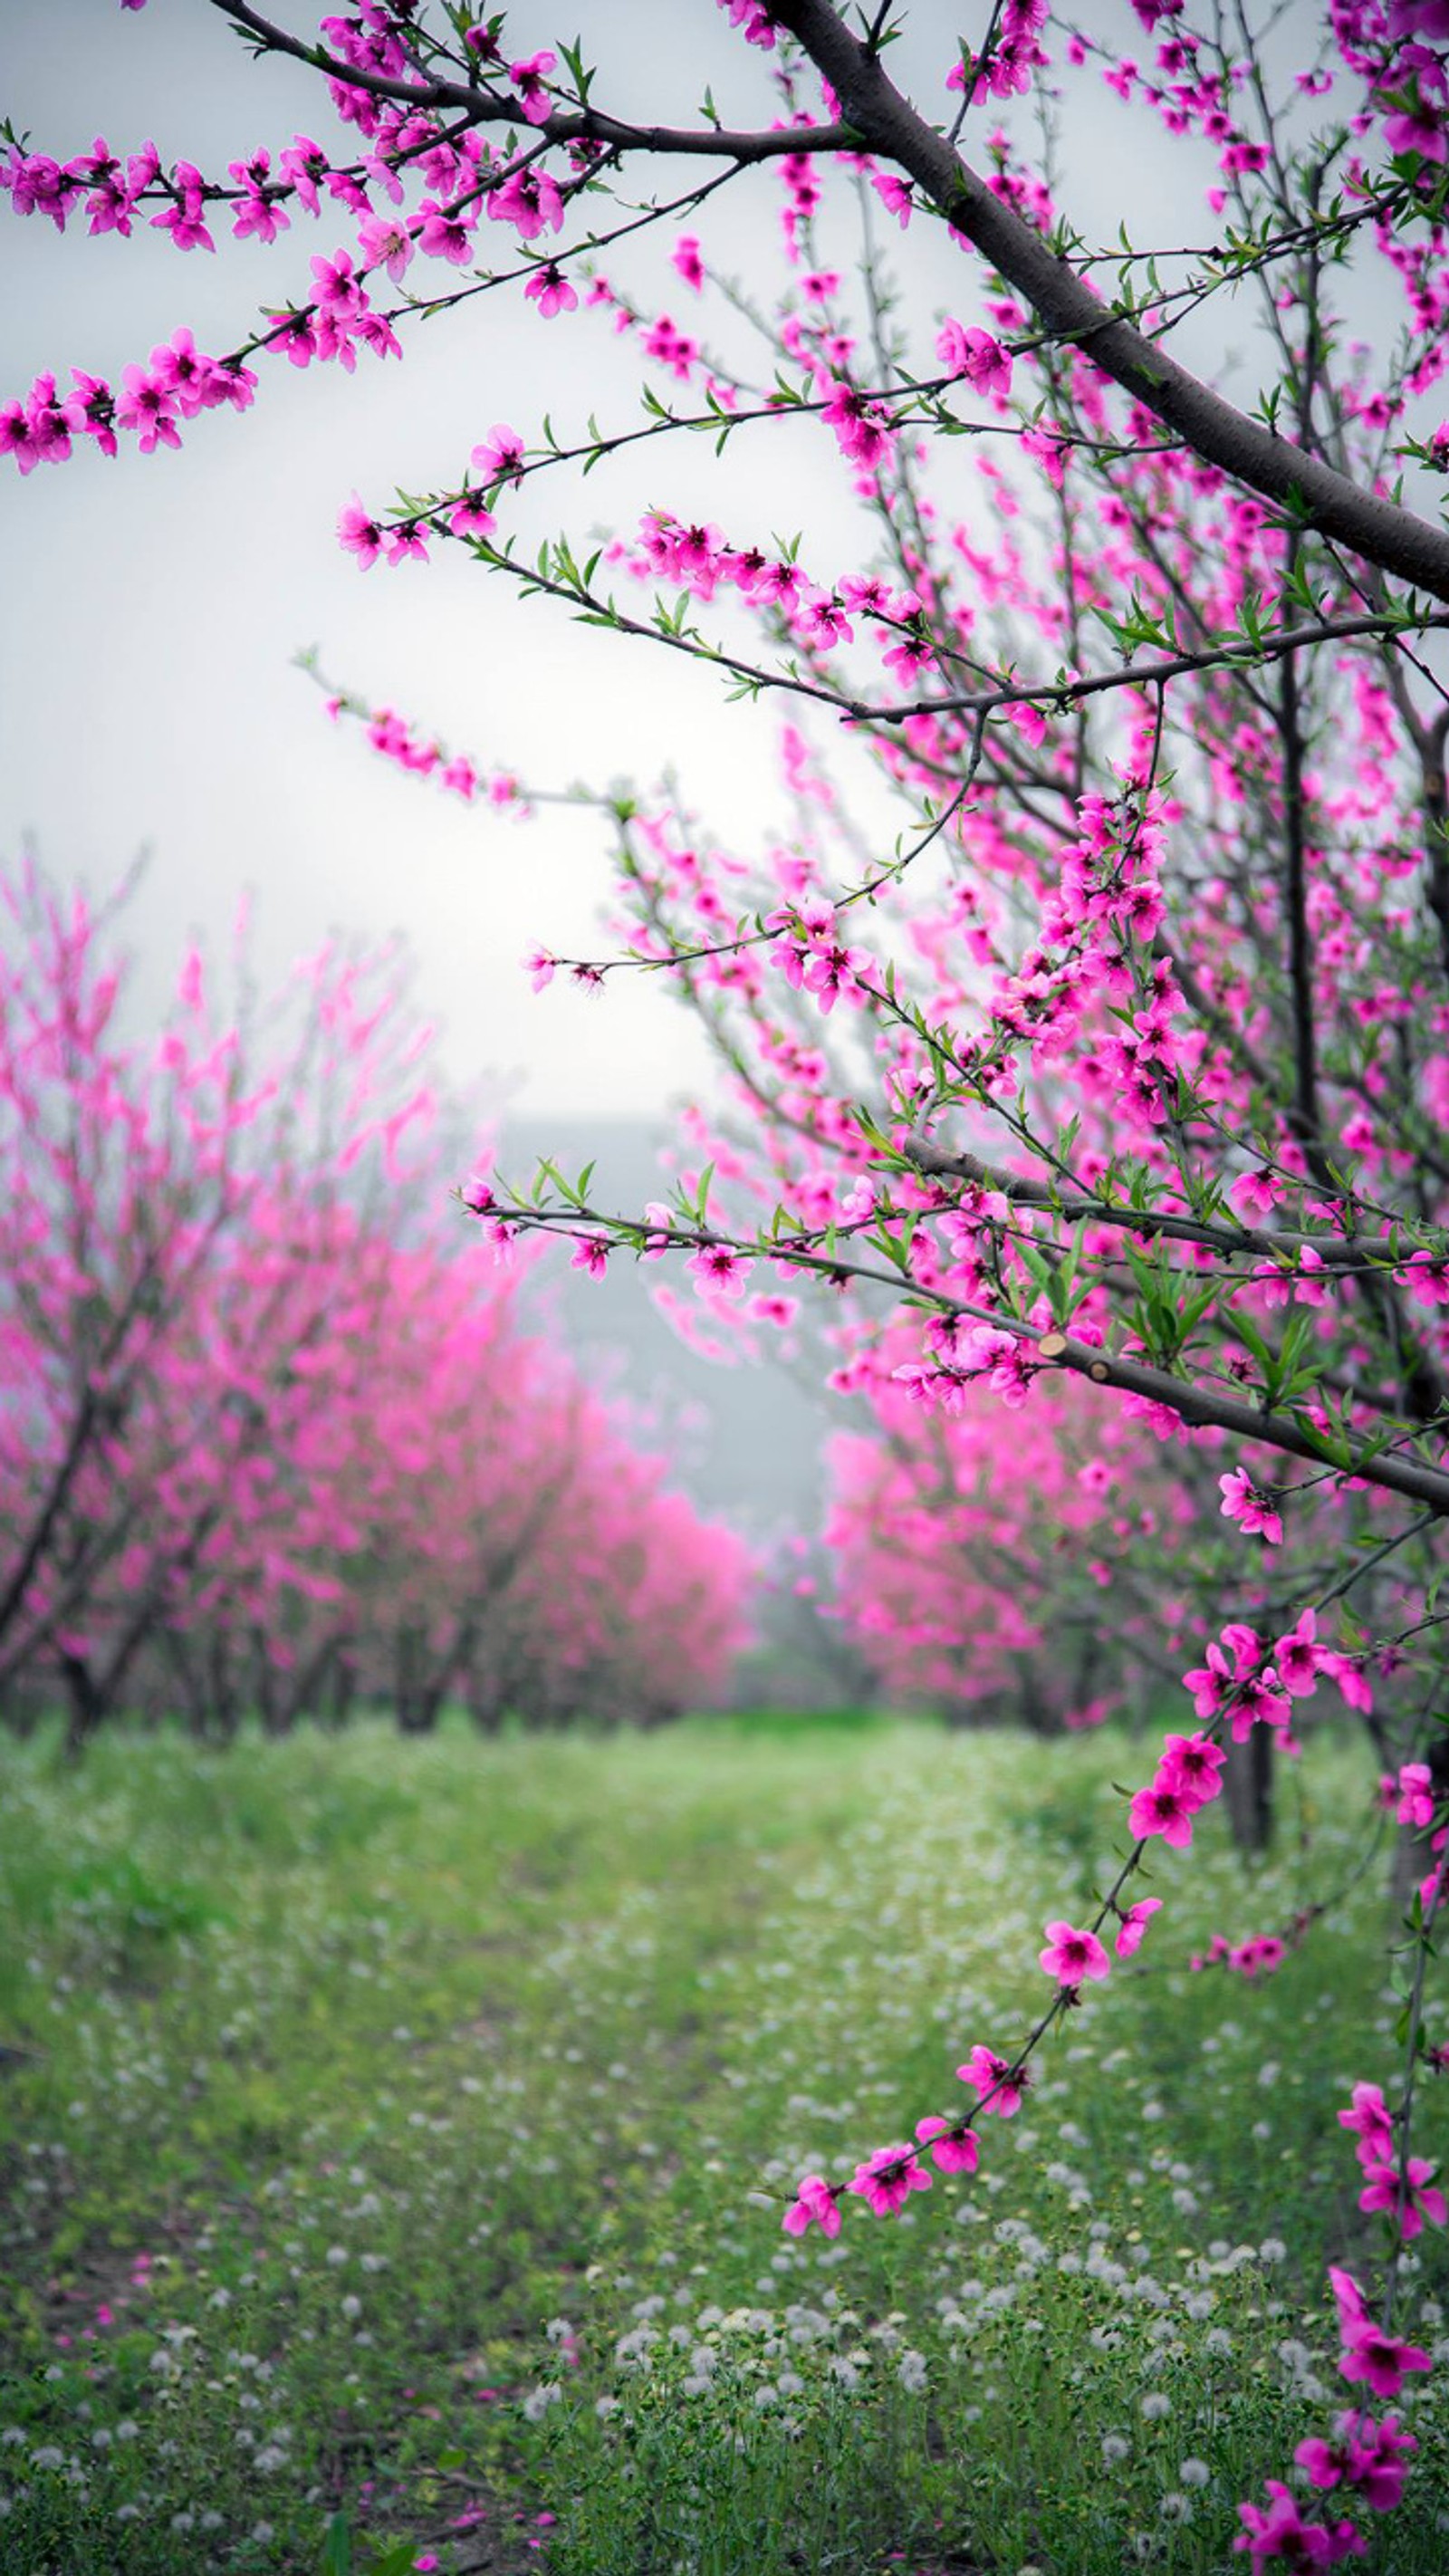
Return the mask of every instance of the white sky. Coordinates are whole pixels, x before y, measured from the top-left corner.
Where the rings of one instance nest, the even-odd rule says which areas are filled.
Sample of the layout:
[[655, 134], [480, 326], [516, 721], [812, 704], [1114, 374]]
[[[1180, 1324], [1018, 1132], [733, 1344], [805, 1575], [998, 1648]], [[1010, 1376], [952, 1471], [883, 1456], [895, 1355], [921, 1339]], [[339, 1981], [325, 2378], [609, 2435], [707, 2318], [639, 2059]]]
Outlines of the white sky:
[[[584, 816], [495, 823], [401, 777], [330, 726], [290, 653], [315, 643], [333, 675], [417, 718], [485, 763], [502, 759], [539, 783], [681, 767], [694, 801], [727, 831], [747, 832], [774, 810], [771, 751], [779, 715], [724, 704], [719, 682], [662, 653], [577, 628], [445, 548], [433, 563], [359, 573], [334, 542], [335, 511], [356, 486], [371, 503], [455, 479], [491, 422], [635, 415], [635, 369], [600, 315], [541, 323], [516, 288], [405, 334], [405, 361], [300, 371], [268, 358], [252, 413], [212, 412], [187, 428], [183, 453], [105, 461], [91, 449], [22, 481], [6, 463], [0, 483], [6, 614], [0, 732], [0, 846], [33, 832], [50, 867], [107, 882], [144, 843], [154, 856], [135, 924], [155, 993], [191, 924], [220, 946], [243, 888], [257, 889], [256, 957], [269, 978], [334, 925], [379, 936], [404, 927], [418, 958], [421, 999], [446, 1025], [449, 1069], [515, 1075], [528, 1113], [650, 1115], [706, 1078], [694, 1028], [655, 982], [619, 977], [601, 1003], [558, 987], [535, 1001], [517, 962], [534, 939], [569, 953], [596, 952], [607, 883], [597, 827]], [[276, 63], [255, 67], [205, 0], [154, 0], [137, 16], [106, 0], [11, 1], [0, 15], [0, 104], [37, 147], [69, 158], [99, 133], [123, 152], [149, 137], [220, 175], [228, 158], [320, 129], [313, 77]], [[271, 252], [218, 237], [218, 257], [178, 254], [159, 233], [95, 240], [0, 210], [1, 399], [74, 361], [112, 379], [183, 321], [207, 349], [232, 346], [258, 304], [304, 298], [308, 256], [349, 239], [344, 213], [295, 226]], [[691, 119], [705, 82], [753, 122], [773, 115], [765, 61], [734, 39], [708, 0], [574, 0], [587, 45], [627, 74], [628, 98], [606, 81], [601, 102]], [[789, 531], [818, 498], [800, 468], [817, 451], [769, 432], [768, 507], [762, 507], [758, 445], [732, 467], [730, 509], [704, 442], [656, 452], [630, 483], [553, 484], [527, 507], [539, 531], [696, 495], [736, 535]], [[1148, 240], [1182, 227], [1182, 159], [1133, 117], [1134, 233]], [[1099, 94], [1072, 211], [1110, 239], [1120, 217], [1115, 103]], [[937, 77], [985, 12], [928, 0], [914, 12], [912, 54]], [[725, 204], [741, 268], [773, 224], [779, 184], [751, 178]], [[517, 8], [509, 31], [520, 52], [555, 32], [541, 9]], [[659, 280], [668, 234], [636, 273]], [[689, 297], [671, 279], [670, 309], [687, 324]], [[303, 29], [309, 14], [284, 0], [277, 14]]]

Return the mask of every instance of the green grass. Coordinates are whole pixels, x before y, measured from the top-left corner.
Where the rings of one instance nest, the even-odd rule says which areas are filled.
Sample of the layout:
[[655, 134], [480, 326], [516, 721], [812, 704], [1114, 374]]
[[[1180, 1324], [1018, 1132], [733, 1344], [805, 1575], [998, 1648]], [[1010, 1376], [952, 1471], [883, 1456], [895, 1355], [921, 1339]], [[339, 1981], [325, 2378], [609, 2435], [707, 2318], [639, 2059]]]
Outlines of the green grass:
[[[1269, 1930], [1347, 1875], [1370, 1783], [1356, 1747], [1314, 1747], [1280, 1860], [1249, 1881], [1211, 1818], [1153, 1882], [1171, 1900], [1142, 1957], [1067, 2023], [1020, 2118], [986, 2122], [981, 2170], [880, 2223], [853, 2202], [836, 2246], [782, 2236], [778, 2197], [808, 2164], [836, 2172], [962, 2095], [952, 2071], [976, 2038], [1008, 2043], [1041, 2001], [1041, 1921], [1076, 1909], [1122, 1824], [1109, 1781], [1144, 1771], [1122, 1739], [1061, 1744], [767, 1716], [632, 1738], [402, 1741], [381, 1729], [203, 1754], [176, 1739], [104, 1739], [78, 1778], [42, 1743], [0, 1751], [0, 2142], [6, 2287], [0, 2329], [0, 2566], [21, 2576], [166, 2576], [411, 2567], [607, 2576], [854, 2576], [880, 2569], [1117, 2576], [1128, 2565], [1220, 2570], [1244, 2496], [1340, 2403], [1324, 2259], [1376, 2260], [1336, 2110], [1354, 2076], [1393, 2076], [1379, 1872], [1262, 1988], [1177, 1965], [1211, 1932]], [[1448, 2558], [1449, 2416], [1433, 2387], [1409, 2408], [1423, 2448], [1405, 2507], [1374, 2532], [1374, 2567], [1439, 2576]], [[1422, 2340], [1441, 2343], [1442, 2239], [1408, 2281]], [[1428, 2102], [1424, 2146], [1443, 2146], [1444, 2104]]]

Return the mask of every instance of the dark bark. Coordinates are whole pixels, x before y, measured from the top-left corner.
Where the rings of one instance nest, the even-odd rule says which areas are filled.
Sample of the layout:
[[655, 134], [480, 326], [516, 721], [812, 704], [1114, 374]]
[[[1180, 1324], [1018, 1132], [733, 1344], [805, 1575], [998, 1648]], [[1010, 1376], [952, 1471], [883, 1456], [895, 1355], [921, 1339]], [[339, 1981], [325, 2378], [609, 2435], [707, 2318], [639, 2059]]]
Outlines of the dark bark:
[[1274, 1739], [1271, 1727], [1255, 1724], [1245, 1743], [1230, 1745], [1223, 1776], [1228, 1815], [1235, 1845], [1246, 1854], [1263, 1854], [1270, 1848], [1274, 1830]]
[[1202, 459], [1282, 508], [1292, 523], [1314, 527], [1380, 568], [1440, 599], [1449, 599], [1449, 534], [1388, 499], [1363, 490], [1324, 461], [1244, 415], [1124, 320], [1114, 320], [1091, 286], [1011, 207], [1002, 202], [893, 85], [872, 47], [856, 37], [828, 0], [775, 0], [774, 13], [824, 74], [869, 149], [903, 168], [944, 216], [1026, 300], [1049, 333], [1086, 351], [1091, 360]]

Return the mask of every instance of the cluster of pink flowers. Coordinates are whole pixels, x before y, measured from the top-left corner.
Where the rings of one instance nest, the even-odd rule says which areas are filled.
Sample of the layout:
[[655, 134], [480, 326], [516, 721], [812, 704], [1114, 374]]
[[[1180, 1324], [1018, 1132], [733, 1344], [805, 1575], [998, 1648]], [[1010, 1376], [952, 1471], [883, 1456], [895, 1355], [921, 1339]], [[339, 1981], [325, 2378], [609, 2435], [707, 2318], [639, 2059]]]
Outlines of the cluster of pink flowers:
[[1381, 1775], [1378, 1787], [1379, 1805], [1394, 1812], [1398, 1821], [1421, 1831], [1432, 1825], [1435, 1811], [1432, 1776], [1429, 1764], [1411, 1761], [1400, 1765], [1397, 1774], [1388, 1773]]
[[1190, 1736], [1169, 1735], [1153, 1782], [1133, 1797], [1129, 1812], [1131, 1831], [1140, 1841], [1159, 1834], [1172, 1847], [1186, 1847], [1192, 1841], [1192, 1817], [1221, 1793], [1220, 1774], [1227, 1758], [1224, 1748], [1198, 1732]]
[[1282, 1937], [1273, 1934], [1255, 1935], [1235, 1944], [1221, 1934], [1214, 1934], [1204, 1952], [1191, 1955], [1188, 1965], [1192, 1971], [1221, 1967], [1249, 1978], [1271, 1973], [1281, 1966], [1288, 1955], [1288, 1944]]
[[440, 742], [423, 738], [408, 719], [385, 707], [365, 712], [347, 698], [334, 695], [328, 698], [328, 713], [337, 721], [345, 717], [360, 718], [369, 748], [412, 777], [432, 777], [440, 788], [469, 804], [481, 797], [496, 810], [514, 808], [526, 811], [527, 798], [515, 773], [501, 768], [485, 776], [466, 754], [449, 754]]
[[0, 455], [11, 454], [23, 475], [39, 464], [63, 462], [71, 455], [73, 438], [92, 437], [104, 455], [116, 456], [118, 431], [134, 435], [141, 453], [180, 445], [180, 422], [226, 403], [238, 411], [248, 409], [254, 397], [257, 378], [239, 359], [217, 359], [197, 350], [191, 331], [183, 327], [152, 351], [149, 365], [127, 365], [118, 394], [104, 381], [73, 368], [73, 390], [60, 393], [53, 373], [37, 377], [28, 396], [0, 407]]

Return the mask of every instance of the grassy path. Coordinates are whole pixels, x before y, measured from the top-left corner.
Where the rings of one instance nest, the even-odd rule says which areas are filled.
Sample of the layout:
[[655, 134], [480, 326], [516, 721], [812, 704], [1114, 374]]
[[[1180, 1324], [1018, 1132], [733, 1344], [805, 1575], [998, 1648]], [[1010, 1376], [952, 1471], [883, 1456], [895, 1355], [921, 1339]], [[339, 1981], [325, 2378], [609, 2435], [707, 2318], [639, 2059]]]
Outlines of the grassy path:
[[[1142, 1766], [1121, 1742], [1054, 1746], [886, 1727], [696, 1725], [644, 1739], [479, 1744], [461, 1732], [407, 1744], [380, 1730], [205, 1756], [174, 1742], [103, 1743], [78, 1784], [37, 1747], [5, 1750], [0, 1838], [0, 2129], [5, 2297], [0, 2326], [0, 2566], [17, 2576], [438, 2567], [627, 2576], [1039, 2568], [1044, 2576], [1223, 2567], [1234, 2508], [1337, 2405], [1322, 2260], [1372, 2258], [1335, 2112], [1351, 2076], [1388, 2077], [1391, 2007], [1366, 1987], [1353, 1933], [1382, 1919], [1373, 1879], [1261, 1989], [1178, 1965], [1208, 1933], [1271, 1930], [1344, 1874], [1353, 1838], [1305, 1808], [1277, 1865], [1250, 1885], [1211, 1829], [1155, 1880], [1173, 1902], [1130, 1976], [1075, 2015], [1016, 2121], [988, 2121], [980, 2173], [937, 2185], [888, 2225], [853, 2206], [838, 2244], [794, 2244], [768, 2204], [807, 2164], [834, 2172], [960, 2095], [952, 2071], [975, 2039], [1009, 2043], [1038, 1999], [1042, 1919], [1077, 1911], [1120, 1815], [1108, 1783]], [[1449, 2564], [1449, 2454], [1434, 2393], [1414, 2409], [1424, 2457], [1377, 2563], [1420, 2576]], [[1350, 1751], [1314, 1758], [1337, 1815], [1364, 1812], [1366, 1775]], [[1413, 2277], [1423, 2341], [1441, 2340], [1442, 2250]], [[1372, 2065], [1351, 2038], [1379, 2022]]]

